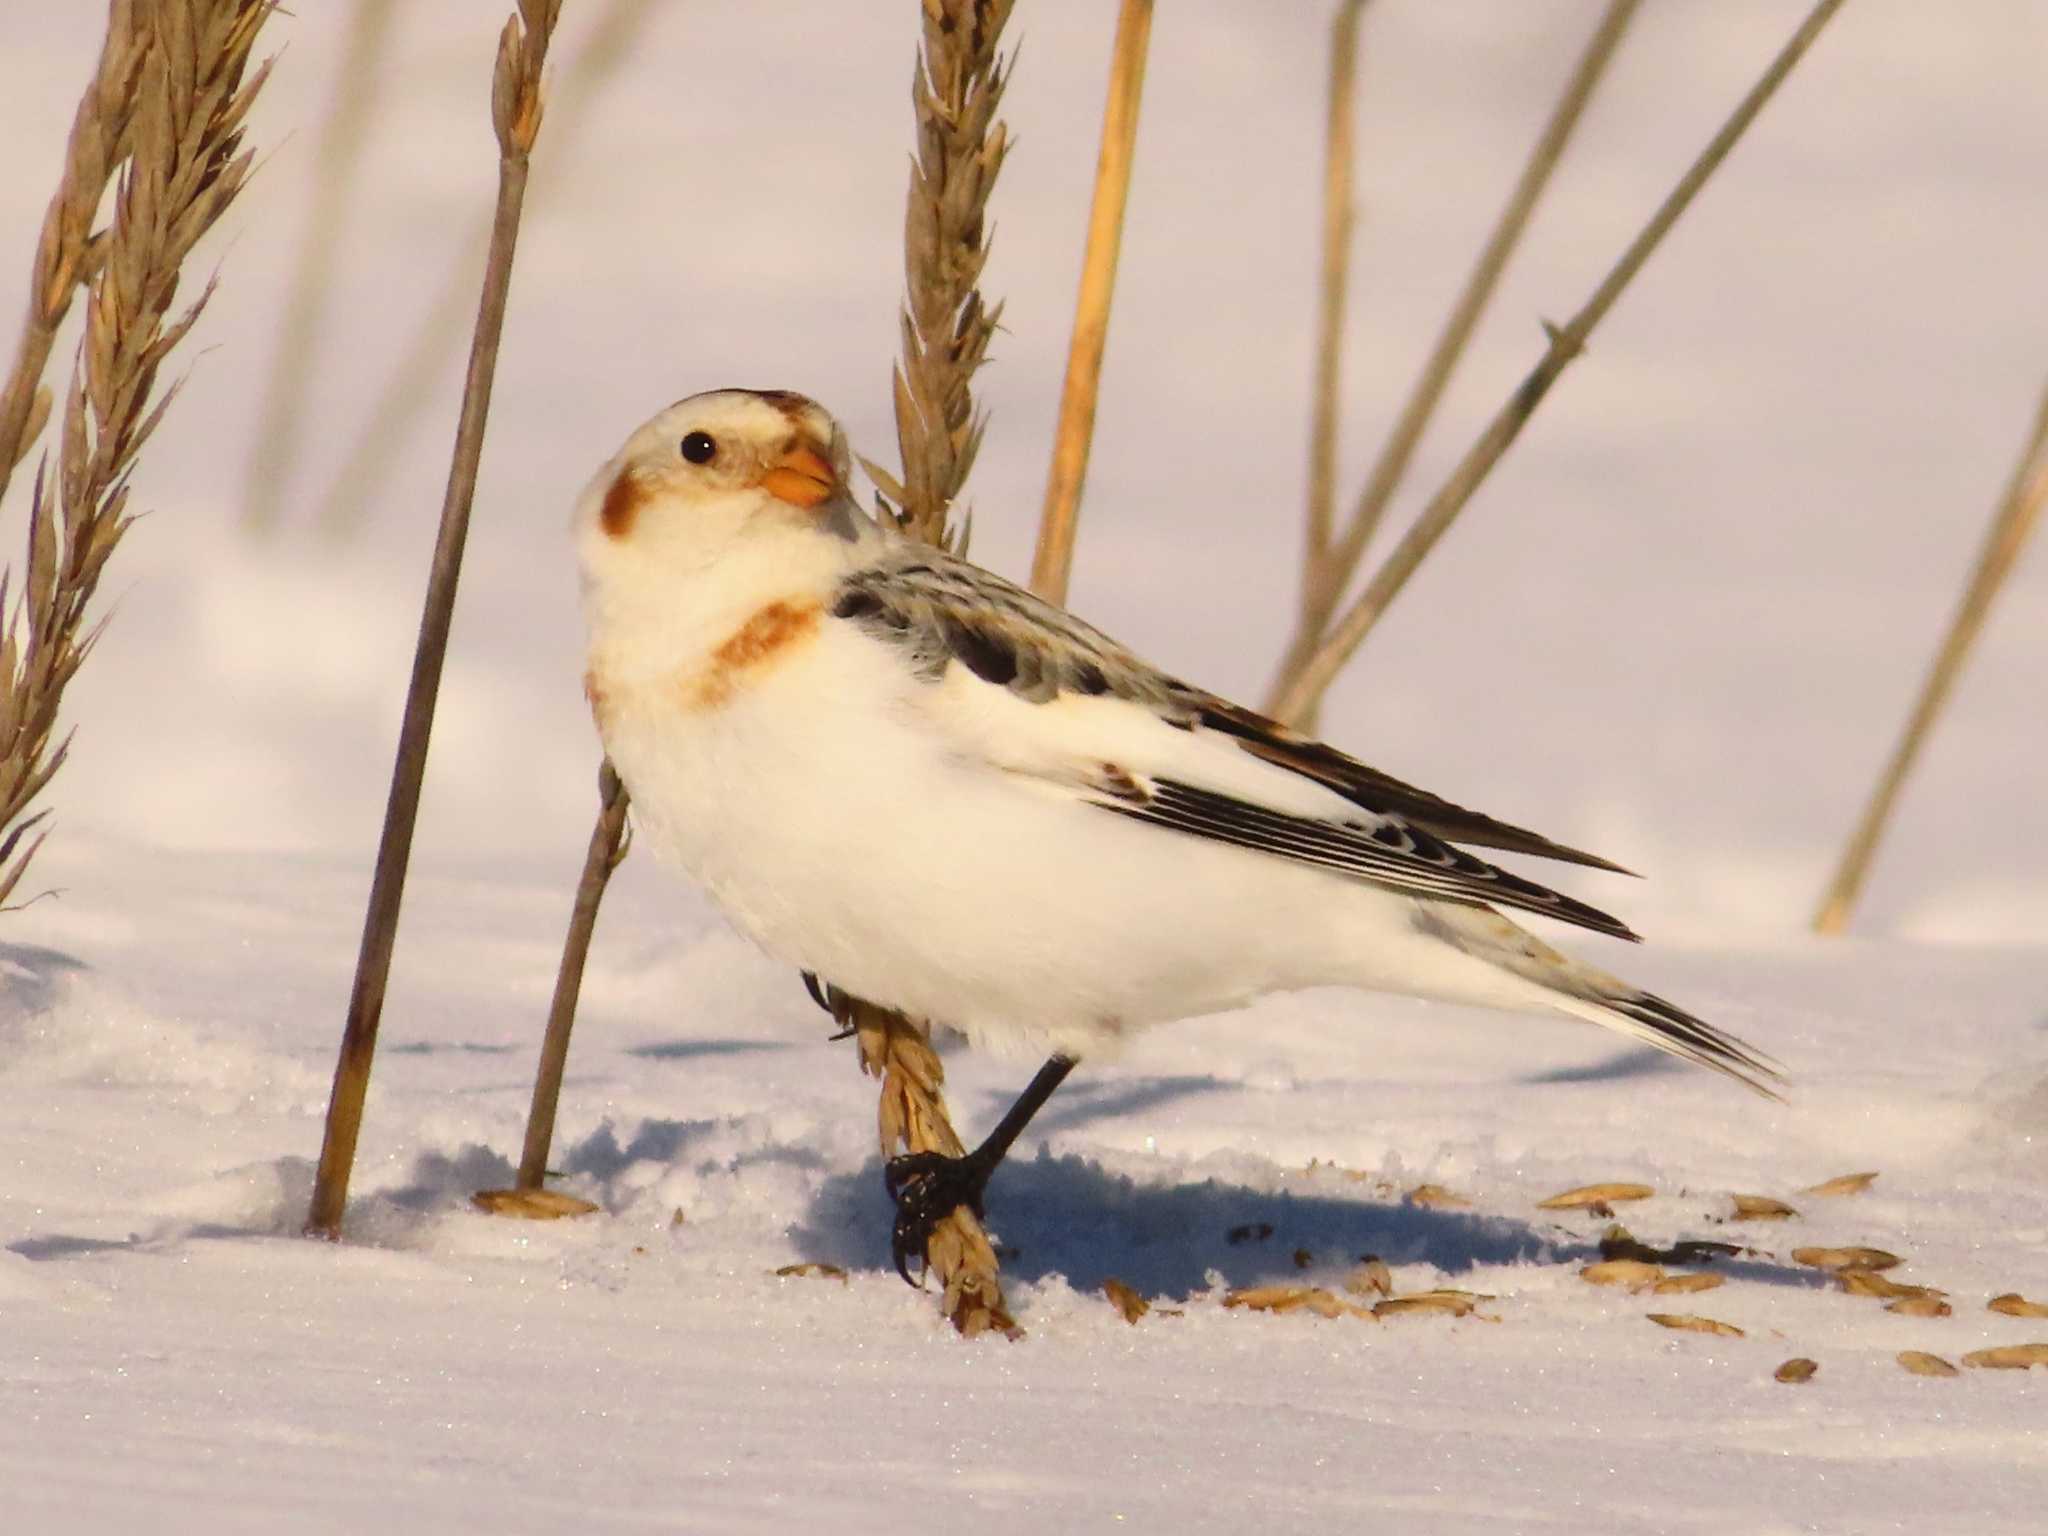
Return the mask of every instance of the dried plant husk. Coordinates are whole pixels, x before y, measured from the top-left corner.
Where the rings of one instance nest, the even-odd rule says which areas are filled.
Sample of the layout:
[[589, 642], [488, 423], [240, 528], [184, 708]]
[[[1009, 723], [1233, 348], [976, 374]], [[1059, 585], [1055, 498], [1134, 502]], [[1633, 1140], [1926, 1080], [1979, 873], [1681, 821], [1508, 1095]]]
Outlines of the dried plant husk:
[[1898, 1256], [1886, 1251], [1868, 1247], [1803, 1247], [1792, 1250], [1792, 1258], [1797, 1264], [1832, 1271], [1855, 1269], [1870, 1272], [1880, 1272], [1894, 1268], [1905, 1262]]
[[[98, 71], [75, 120], [62, 181], [46, 219], [33, 273], [29, 331], [0, 405], [0, 486], [54, 406], [40, 376], [52, 333], [80, 284], [85, 288], [84, 325], [75, 364], [58, 412], [54, 462], [40, 465], [30, 495], [25, 579], [0, 578], [0, 903], [11, 893], [43, 840], [28, 807], [65, 761], [70, 738], [56, 738], [62, 694], [99, 637], [87, 614], [108, 560], [133, 521], [129, 485], [140, 453], [161, 422], [179, 386], [159, 380], [164, 364], [189, 333], [214, 289], [210, 281], [181, 309], [179, 293], [183, 264], [240, 193], [254, 161], [242, 144], [245, 119], [270, 65], [249, 66], [257, 34], [274, 9], [271, 0], [122, 0], [109, 8], [109, 31]], [[108, 182], [115, 185], [112, 219], [96, 232], [89, 227]]]
[[1840, 1175], [1804, 1189], [1800, 1193], [1823, 1198], [1832, 1198], [1852, 1195], [1864, 1192], [1879, 1176], [1877, 1170]]
[[1730, 1197], [1734, 1205], [1734, 1220], [1778, 1220], [1794, 1218], [1799, 1213], [1786, 1203], [1772, 1197], [1737, 1193]]
[[1653, 1294], [1683, 1294], [1696, 1293], [1717, 1288], [1724, 1284], [1724, 1276], [1712, 1273], [1687, 1273], [1668, 1277], [1657, 1282], [1652, 1288]]
[[1923, 1294], [1897, 1298], [1886, 1303], [1884, 1310], [1891, 1313], [1919, 1318], [1942, 1318], [1952, 1315], [1952, 1305], [1937, 1294]]
[[1474, 1201], [1437, 1183], [1422, 1183], [1406, 1192], [1404, 1199], [1411, 1204], [1427, 1208], [1446, 1209], [1462, 1209], [1471, 1207]]
[[1121, 1280], [1112, 1277], [1104, 1281], [1102, 1288], [1104, 1294], [1126, 1322], [1134, 1325], [1151, 1310], [1151, 1304], [1133, 1288]]
[[471, 1195], [471, 1202], [476, 1208], [489, 1214], [532, 1220], [554, 1220], [582, 1216], [597, 1212], [602, 1208], [594, 1202], [554, 1190], [509, 1188], [477, 1191]]
[[1378, 1310], [1354, 1306], [1327, 1288], [1276, 1284], [1231, 1290], [1224, 1296], [1223, 1305], [1227, 1308], [1279, 1313], [1306, 1311], [1325, 1318], [1375, 1316]]
[[1973, 1351], [1961, 1357], [1965, 1367], [1998, 1369], [2026, 1369], [2036, 1366], [2048, 1366], [2048, 1343], [2035, 1343], [2001, 1346]]
[[1538, 1202], [1537, 1208], [1547, 1210], [1579, 1209], [1651, 1198], [1656, 1192], [1651, 1186], [1638, 1183], [1608, 1182], [1588, 1185], [1568, 1190]]
[[1588, 1264], [1580, 1270], [1581, 1278], [1592, 1284], [1635, 1290], [1644, 1289], [1657, 1284], [1667, 1277], [1660, 1265], [1636, 1259], [1611, 1259]]
[[1452, 1289], [1440, 1289], [1419, 1293], [1390, 1297], [1375, 1304], [1371, 1310], [1374, 1316], [1383, 1318], [1400, 1315], [1423, 1314], [1444, 1314], [1456, 1317], [1463, 1317], [1472, 1313], [1480, 1302], [1495, 1299], [1491, 1296]]
[[1738, 1338], [1746, 1337], [1744, 1330], [1732, 1324], [1694, 1314], [1646, 1313], [1649, 1321], [1671, 1330], [1705, 1333], [1718, 1336]]
[[2015, 1291], [1993, 1297], [1987, 1304], [1989, 1310], [2011, 1316], [2038, 1318], [2048, 1317], [2048, 1304], [2030, 1301]]
[[1939, 1356], [1925, 1351], [1908, 1350], [1899, 1352], [1896, 1358], [1901, 1367], [1913, 1374], [1930, 1377], [1953, 1377], [1960, 1374], [1957, 1368], [1947, 1360]]

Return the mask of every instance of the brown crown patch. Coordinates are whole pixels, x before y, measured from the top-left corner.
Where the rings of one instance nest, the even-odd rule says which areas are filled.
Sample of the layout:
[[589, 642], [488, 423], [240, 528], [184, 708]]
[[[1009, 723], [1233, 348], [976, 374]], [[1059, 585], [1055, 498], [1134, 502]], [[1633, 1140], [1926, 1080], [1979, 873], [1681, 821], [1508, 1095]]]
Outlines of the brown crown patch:
[[623, 539], [630, 534], [640, 509], [647, 498], [647, 493], [630, 467], [621, 471], [608, 488], [600, 507], [599, 522], [605, 534], [614, 539]]
[[696, 708], [712, 709], [725, 703], [748, 674], [774, 662], [816, 631], [822, 612], [820, 603], [796, 604], [777, 599], [760, 609], [712, 652], [707, 667], [690, 679], [686, 692]]

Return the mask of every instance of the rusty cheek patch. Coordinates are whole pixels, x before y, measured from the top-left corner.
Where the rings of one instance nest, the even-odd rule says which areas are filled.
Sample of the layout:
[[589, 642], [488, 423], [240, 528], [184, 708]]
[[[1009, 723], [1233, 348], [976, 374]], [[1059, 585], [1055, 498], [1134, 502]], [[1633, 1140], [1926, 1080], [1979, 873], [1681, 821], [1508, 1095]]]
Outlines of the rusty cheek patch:
[[631, 532], [639, 510], [646, 498], [646, 493], [631, 468], [621, 471], [606, 491], [599, 513], [600, 526], [606, 535], [616, 540], [626, 538]]
[[714, 708], [726, 702], [749, 672], [771, 664], [816, 632], [822, 610], [818, 603], [799, 605], [779, 600], [762, 607], [712, 652], [707, 667], [691, 676], [685, 686], [688, 701], [697, 708]]

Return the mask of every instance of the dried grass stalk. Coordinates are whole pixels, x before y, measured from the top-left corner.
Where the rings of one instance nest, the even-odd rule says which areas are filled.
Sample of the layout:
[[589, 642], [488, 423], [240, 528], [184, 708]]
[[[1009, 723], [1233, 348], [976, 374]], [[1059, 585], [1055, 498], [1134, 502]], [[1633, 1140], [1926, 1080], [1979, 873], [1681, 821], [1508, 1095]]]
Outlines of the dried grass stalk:
[[1088, 462], [1135, 143], [1153, 7], [1152, 0], [1123, 0], [1115, 39], [1100, 152], [1073, 331], [1031, 579], [1033, 590], [1054, 603], [1064, 602], [1072, 562], [1080, 500]]
[[267, 381], [259, 393], [262, 408], [245, 484], [243, 521], [251, 530], [266, 531], [278, 522], [285, 485], [298, 454], [310, 384], [317, 362], [319, 321], [341, 249], [348, 206], [361, 168], [364, 148], [379, 100], [383, 60], [396, 12], [396, 0], [355, 0], [333, 95], [314, 158], [314, 198], [301, 239], [292, 290], [275, 342]]
[[[1415, 450], [1588, 103], [1640, 1], [1612, 0], [1572, 73], [1440, 333], [1438, 339], [1374, 463], [1353, 514], [1341, 537], [1329, 539], [1326, 486], [1322, 514], [1324, 537], [1320, 544], [1315, 540], [1316, 503], [1311, 499], [1311, 541], [1305, 562], [1302, 611], [1268, 701], [1276, 704], [1313, 653], [1404, 476]], [[1336, 380], [1332, 364], [1327, 384], [1318, 372], [1319, 420], [1326, 388], [1330, 397], [1328, 411], [1334, 434]], [[1293, 724], [1313, 725], [1314, 705]], [[1329, 232], [1325, 227], [1326, 292]]]
[[1996, 596], [2013, 569], [2048, 500], [2048, 392], [2043, 395], [2021, 455], [1995, 511], [1989, 531], [1958, 606], [1898, 742], [1849, 841], [1813, 921], [1816, 932], [1837, 935], [1845, 929], [1903, 785], [1959, 677]]
[[[0, 582], [0, 902], [15, 888], [42, 839], [22, 844], [35, 821], [26, 811], [65, 759], [68, 741], [51, 744], [63, 692], [100, 633], [85, 617], [104, 567], [133, 518], [127, 511], [133, 466], [178, 391], [176, 383], [158, 388], [161, 366], [192, 328], [212, 291], [211, 282], [188, 307], [177, 309], [181, 268], [239, 192], [254, 160], [241, 146], [243, 124], [270, 66], [247, 69], [256, 36], [273, 9], [270, 0], [133, 0], [113, 5], [99, 69], [75, 120], [62, 183], [45, 222], [33, 276], [30, 320], [0, 421], [0, 481], [50, 409], [39, 375], [76, 283], [87, 284], [85, 323], [58, 431], [56, 476], [40, 467], [31, 493], [26, 578], [10, 605], [6, 576]], [[119, 171], [112, 221], [96, 234], [90, 228], [103, 187]]]
[[[949, 512], [969, 475], [985, 424], [971, 395], [973, 375], [983, 362], [1002, 306], [986, 303], [978, 288], [987, 253], [986, 205], [1008, 146], [1006, 127], [994, 116], [1009, 70], [997, 46], [1013, 0], [921, 0], [924, 31], [912, 89], [918, 139], [905, 220], [906, 304], [902, 315], [903, 359], [892, 375], [902, 478], [863, 462], [906, 531], [935, 544], [964, 548], [968, 528], [948, 526]], [[883, 1158], [905, 1151], [960, 1156], [966, 1149], [950, 1122], [942, 1095], [944, 1072], [923, 1024], [895, 1011], [832, 990], [834, 1012], [856, 1035], [863, 1070], [882, 1081], [877, 1121]], [[926, 1264], [943, 1286], [943, 1311], [962, 1334], [1019, 1333], [1002, 1297], [997, 1260], [979, 1219], [962, 1207], [937, 1224], [927, 1245]]]
[[500, 150], [496, 211], [460, 415], [377, 860], [306, 1228], [311, 1234], [338, 1238], [375, 1048], [455, 594], [483, 442], [532, 150], [542, 119], [542, 71], [562, 0], [520, 0], [500, 36], [492, 82], [491, 115]]
[[1549, 326], [1550, 343], [1541, 359], [1500, 408], [1350, 608], [1331, 627], [1290, 684], [1272, 700], [1275, 714], [1285, 720], [1306, 719], [1364, 638], [1509, 448], [1564, 370], [1584, 350], [1589, 337], [1844, 1], [1818, 0], [1808, 15], [1577, 313], [1562, 327]]
[[1353, 174], [1356, 78], [1360, 25], [1366, 0], [1342, 0], [1332, 20], [1325, 136], [1324, 195], [1316, 355], [1313, 392], [1303, 596], [1304, 614], [1317, 602], [1326, 574], [1333, 531], [1336, 442], [1341, 393], [1342, 337], [1350, 267], [1349, 253], [1354, 222]]
[[579, 880], [551, 1002], [517, 1178], [517, 1189], [540, 1191], [545, 1175], [581, 984], [600, 904], [610, 879], [631, 845], [627, 825], [630, 802], [628, 791], [607, 759], [599, 772], [599, 812], [589, 840], [584, 868]]
[[127, 134], [133, 117], [148, 29], [137, 21], [135, 0], [112, 0], [106, 34], [95, 74], [77, 107], [57, 190], [46, 211], [31, 272], [27, 310], [14, 364], [0, 398], [0, 498], [4, 498], [14, 467], [24, 458], [48, 419], [52, 398], [42, 381], [55, 338], [77, 289], [91, 281], [106, 246], [91, 228], [107, 187], [128, 151]]

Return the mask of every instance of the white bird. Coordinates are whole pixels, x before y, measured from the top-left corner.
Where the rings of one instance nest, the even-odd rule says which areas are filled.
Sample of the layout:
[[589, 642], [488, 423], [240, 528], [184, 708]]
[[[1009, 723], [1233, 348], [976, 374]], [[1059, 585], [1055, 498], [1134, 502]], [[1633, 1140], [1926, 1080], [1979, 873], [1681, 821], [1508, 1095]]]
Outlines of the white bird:
[[1637, 937], [1613, 917], [1465, 852], [1457, 843], [1614, 870], [1617, 866], [1416, 789], [1264, 717], [1165, 675], [1057, 606], [870, 517], [851, 498], [846, 437], [818, 404], [789, 392], [725, 390], [685, 398], [641, 426], [586, 487], [574, 517], [589, 638], [586, 690], [606, 752], [629, 791], [642, 837], [701, 884], [732, 921], [771, 954], [852, 994], [951, 1026], [977, 1045], [1052, 1053], [999, 1130], [965, 1159], [899, 1158], [889, 1166], [899, 1269], [946, 1210], [979, 1203], [990, 1170], [1073, 1064], [1157, 1023], [1235, 1008], [1271, 991], [1335, 984], [1585, 1019], [1768, 1092], [1776, 1064], [1676, 1006], [1552, 948], [1495, 909], [1532, 913], [1621, 938]]

